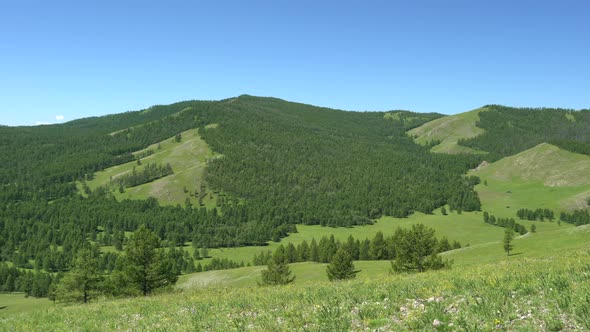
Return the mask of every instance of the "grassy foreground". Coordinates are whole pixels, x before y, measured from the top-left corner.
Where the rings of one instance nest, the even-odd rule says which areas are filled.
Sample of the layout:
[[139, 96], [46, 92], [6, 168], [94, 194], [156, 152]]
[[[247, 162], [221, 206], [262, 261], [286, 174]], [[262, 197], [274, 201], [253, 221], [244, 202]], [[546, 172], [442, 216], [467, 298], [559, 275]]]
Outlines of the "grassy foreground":
[[289, 330], [298, 331], [425, 330], [453, 331], [458, 330], [524, 330], [529, 331], [586, 330], [590, 329], [590, 249], [584, 248], [554, 257], [536, 258], [511, 257], [505, 261], [466, 268], [412, 275], [390, 275], [377, 279], [334, 283], [320, 282], [303, 286], [231, 288], [213, 287], [147, 297], [103, 302], [87, 305], [68, 307], [57, 306], [31, 313], [0, 316], [0, 330], [33, 331], [45, 330], [60, 331], [146, 330], [275, 331]]

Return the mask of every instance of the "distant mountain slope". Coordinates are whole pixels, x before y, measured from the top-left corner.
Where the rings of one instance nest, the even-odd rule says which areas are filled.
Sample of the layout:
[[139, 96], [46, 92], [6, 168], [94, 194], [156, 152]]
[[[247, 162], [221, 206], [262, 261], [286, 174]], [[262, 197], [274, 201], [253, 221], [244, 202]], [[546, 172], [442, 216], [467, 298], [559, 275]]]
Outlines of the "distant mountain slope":
[[481, 153], [481, 151], [463, 146], [457, 144], [460, 139], [472, 138], [481, 134], [485, 131], [475, 125], [479, 118], [479, 114], [486, 109], [481, 108], [467, 112], [443, 117], [426, 123], [419, 127], [410, 130], [409, 133], [419, 144], [428, 145], [439, 142], [432, 147], [431, 151], [435, 152], [452, 154], [463, 153]]
[[484, 176], [489, 176], [501, 181], [510, 181], [516, 178], [529, 181], [541, 181], [546, 186], [554, 187], [565, 186], [577, 186], [590, 184], [590, 156], [570, 152], [550, 144], [542, 143], [534, 147], [513, 156], [507, 157], [482, 168], [474, 173]]
[[564, 109], [540, 108], [516, 108], [497, 105], [489, 105], [485, 107], [486, 111], [479, 114], [479, 120], [475, 125], [485, 131], [480, 135], [469, 138], [463, 138], [458, 141], [458, 145], [489, 152], [486, 160], [497, 160], [503, 157], [510, 156], [531, 148], [541, 143], [549, 143], [569, 151], [590, 155], [590, 110], [584, 110], [576, 111]]

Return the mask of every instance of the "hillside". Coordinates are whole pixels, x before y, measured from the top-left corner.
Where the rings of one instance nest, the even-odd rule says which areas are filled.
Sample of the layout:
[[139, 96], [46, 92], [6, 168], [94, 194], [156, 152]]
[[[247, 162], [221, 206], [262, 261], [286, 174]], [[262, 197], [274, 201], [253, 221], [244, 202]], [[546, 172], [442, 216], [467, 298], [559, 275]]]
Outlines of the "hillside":
[[472, 138], [483, 133], [482, 129], [476, 126], [476, 123], [479, 119], [479, 114], [486, 109], [481, 108], [471, 111], [443, 117], [426, 123], [419, 127], [413, 129], [408, 132], [419, 144], [428, 145], [434, 142], [441, 142], [431, 147], [432, 152], [453, 154], [462, 153], [481, 153], [481, 151], [463, 146], [457, 144], [460, 139]]
[[557, 211], [567, 209], [579, 209], [588, 207], [587, 199], [590, 198], [590, 156], [575, 153], [567, 151], [550, 144], [543, 143], [525, 151], [502, 159], [471, 171], [470, 174], [479, 176], [485, 184], [481, 184], [476, 187], [482, 200], [483, 210], [502, 211], [502, 214], [513, 215], [518, 208], [549, 208]]
[[487, 159], [491, 161], [519, 153], [543, 143], [548, 143], [569, 151], [583, 154], [590, 155], [590, 109], [576, 111], [567, 109], [541, 108], [516, 108], [497, 105], [488, 105], [485, 112], [480, 113], [480, 119], [477, 123], [478, 127], [484, 130], [483, 134], [473, 137], [460, 139], [458, 143], [463, 146], [489, 152]]
[[507, 157], [484, 167], [479, 168], [473, 173], [485, 177], [491, 177], [497, 180], [504, 181], [518, 180], [535, 181], [541, 181], [545, 186], [552, 187], [566, 187], [588, 185], [590, 184], [590, 156], [573, 153], [547, 143], [541, 143], [541, 144], [512, 156]]

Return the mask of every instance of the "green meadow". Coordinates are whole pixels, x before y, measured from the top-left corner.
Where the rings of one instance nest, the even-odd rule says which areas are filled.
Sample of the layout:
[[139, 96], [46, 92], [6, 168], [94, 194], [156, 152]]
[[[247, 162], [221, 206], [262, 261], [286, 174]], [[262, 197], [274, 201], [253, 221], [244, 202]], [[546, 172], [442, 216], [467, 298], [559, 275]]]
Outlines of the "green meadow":
[[[0, 329], [19, 331], [102, 331], [106, 330], [215, 331], [407, 331], [425, 330], [446, 331], [549, 331], [590, 329], [590, 249], [586, 248], [538, 258], [515, 255], [493, 263], [485, 263], [447, 270], [408, 275], [390, 275], [384, 272], [369, 279], [361, 275], [355, 280], [335, 283], [319, 280], [279, 287], [229, 287], [225, 285], [211, 285], [206, 288], [192, 288], [152, 296], [112, 301], [102, 300], [91, 304], [66, 307], [59, 305], [29, 313], [0, 316]], [[300, 275], [299, 265], [313, 265], [320, 272], [323, 268], [321, 264], [302, 263], [293, 265], [293, 270]]]
[[27, 313], [33, 311], [41, 310], [49, 308], [53, 306], [52, 302], [46, 298], [38, 298], [30, 297], [26, 298], [22, 293], [14, 293], [8, 294], [4, 293], [0, 295], [0, 318], [6, 315], [10, 314], [23, 313]]

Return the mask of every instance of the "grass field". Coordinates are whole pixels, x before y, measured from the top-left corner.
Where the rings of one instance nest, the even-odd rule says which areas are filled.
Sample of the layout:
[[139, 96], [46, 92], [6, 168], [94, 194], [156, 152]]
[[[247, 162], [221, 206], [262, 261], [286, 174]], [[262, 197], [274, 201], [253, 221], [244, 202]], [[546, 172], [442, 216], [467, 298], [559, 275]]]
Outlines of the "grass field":
[[467, 112], [448, 116], [431, 121], [419, 127], [413, 129], [408, 132], [420, 144], [426, 144], [433, 140], [439, 140], [442, 142], [431, 149], [432, 152], [457, 154], [455, 153], [486, 153], [467, 147], [457, 145], [458, 139], [474, 137], [483, 133], [483, 129], [477, 127], [475, 124], [479, 119], [479, 112], [486, 110], [481, 108]]
[[135, 161], [108, 168], [95, 174], [94, 180], [88, 182], [89, 188], [94, 189], [99, 186], [109, 185], [111, 179], [129, 172], [135, 167], [139, 172], [147, 163], [170, 164], [175, 173], [149, 183], [130, 188], [126, 188], [124, 193], [119, 193], [118, 187], [110, 188], [117, 199], [144, 199], [151, 196], [156, 198], [163, 204], [174, 205], [179, 204], [183, 205], [188, 197], [193, 205], [198, 205], [198, 197], [195, 192], [199, 193], [200, 187], [204, 186], [206, 193], [203, 202], [207, 207], [211, 208], [215, 206], [217, 197], [207, 186], [203, 179], [204, 170], [208, 159], [218, 157], [199, 136], [195, 128], [181, 133], [183, 139], [178, 143], [172, 138], [159, 142], [160, 150], [156, 144], [134, 154], [137, 155], [150, 149], [155, 153], [151, 155], [141, 159], [142, 165], [138, 165]]
[[420, 330], [459, 331], [523, 330], [530, 331], [590, 330], [590, 252], [587, 247], [553, 257], [531, 258], [516, 255], [499, 262], [479, 264], [464, 268], [410, 275], [380, 275], [367, 280], [359, 276], [358, 280], [332, 283], [325, 281], [317, 281], [280, 287], [232, 287], [214, 286], [204, 289], [200, 288], [142, 298], [124, 299], [69, 307], [55, 306], [46, 310], [0, 317], [0, 329], [19, 331], [70, 331], [74, 330], [95, 331], [113, 330], [210, 331], [412, 331]]
[[37, 299], [32, 297], [27, 298], [26, 299], [22, 293], [12, 293], [10, 294], [0, 294], [0, 313], [0, 317], [10, 314], [21, 313], [25, 313], [39, 310], [46, 309], [52, 306], [52, 302], [46, 298]]

